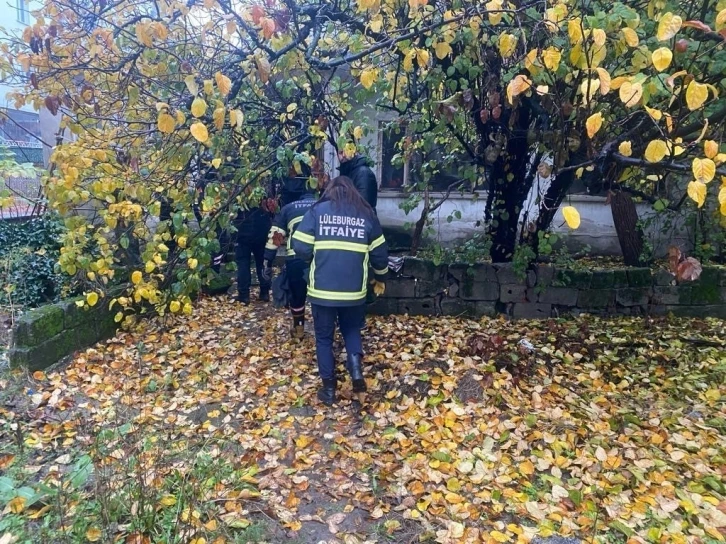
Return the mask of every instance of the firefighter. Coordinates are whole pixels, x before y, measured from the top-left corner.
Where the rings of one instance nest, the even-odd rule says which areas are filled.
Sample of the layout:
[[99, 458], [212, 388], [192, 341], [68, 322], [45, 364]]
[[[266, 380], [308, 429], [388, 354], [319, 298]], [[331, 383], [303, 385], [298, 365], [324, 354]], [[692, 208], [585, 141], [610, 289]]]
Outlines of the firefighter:
[[371, 266], [376, 292], [381, 295], [385, 288], [385, 277], [388, 271], [388, 250], [379, 222], [372, 208], [361, 196], [349, 178], [340, 175], [327, 184], [322, 198], [310, 208], [292, 237], [292, 247], [297, 257], [310, 264], [307, 295], [311, 303], [314, 322], [318, 368], [322, 383], [317, 397], [326, 405], [335, 404], [337, 382], [335, 374], [335, 362], [332, 346], [337, 322], [344, 340], [347, 356], [346, 367], [351, 377], [355, 394], [367, 390], [362, 368], [362, 348], [361, 331], [365, 318], [365, 303], [369, 278], [369, 262]]
[[264, 267], [263, 263], [265, 248], [265, 244], [272, 220], [272, 216], [268, 210], [263, 199], [263, 204], [248, 210], [239, 210], [234, 224], [237, 229], [237, 237], [235, 251], [235, 257], [237, 265], [237, 301], [246, 306], [250, 303], [251, 273], [252, 258], [254, 258], [259, 285], [259, 300], [265, 302], [269, 301], [270, 282], [264, 277]]
[[316, 203], [316, 197], [312, 189], [306, 188], [299, 200], [286, 204], [276, 216], [270, 229], [264, 255], [265, 264], [264, 273], [266, 281], [270, 282], [272, 274], [272, 264], [277, 254], [278, 248], [286, 242], [286, 255], [285, 266], [290, 292], [290, 311], [292, 319], [291, 336], [300, 340], [304, 334], [306, 292], [307, 288], [305, 274], [308, 264], [296, 257], [291, 245], [291, 236], [296, 230], [306, 213]]

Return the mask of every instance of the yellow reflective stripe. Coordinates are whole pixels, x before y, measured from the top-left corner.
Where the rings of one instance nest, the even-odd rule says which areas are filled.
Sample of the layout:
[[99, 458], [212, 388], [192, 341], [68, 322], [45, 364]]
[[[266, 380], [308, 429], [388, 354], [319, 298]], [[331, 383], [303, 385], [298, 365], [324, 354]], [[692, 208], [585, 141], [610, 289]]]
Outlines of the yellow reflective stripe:
[[365, 298], [367, 291], [365, 290], [361, 292], [339, 292], [319, 290], [309, 287], [307, 292], [309, 296], [327, 300], [353, 301]]
[[323, 250], [341, 250], [364, 253], [368, 253], [368, 247], [364, 244], [340, 241], [317, 241], [313, 244], [316, 250], [322, 249]]
[[299, 216], [289, 221], [287, 225], [288, 231], [292, 231], [292, 227], [296, 225], [302, 221], [303, 220], [303, 216]]
[[383, 235], [381, 235], [368, 246], [368, 251], [371, 251], [376, 248], [385, 243], [385, 239]]
[[315, 237], [311, 235], [301, 232], [299, 230], [294, 233], [292, 237], [297, 240], [301, 242], [311, 244], [311, 245], [315, 243]]
[[374, 268], [373, 269], [374, 273], [378, 275], [382, 275], [386, 274], [389, 270], [389, 268], [387, 267], [382, 270], [378, 270]]
[[314, 289], [315, 283], [314, 274], [315, 276], [315, 254], [312, 261], [310, 265], [309, 278], [309, 289]]
[[363, 291], [367, 293], [368, 278], [369, 258], [369, 254], [370, 253], [366, 252], [363, 265], [363, 278], [362, 287]]

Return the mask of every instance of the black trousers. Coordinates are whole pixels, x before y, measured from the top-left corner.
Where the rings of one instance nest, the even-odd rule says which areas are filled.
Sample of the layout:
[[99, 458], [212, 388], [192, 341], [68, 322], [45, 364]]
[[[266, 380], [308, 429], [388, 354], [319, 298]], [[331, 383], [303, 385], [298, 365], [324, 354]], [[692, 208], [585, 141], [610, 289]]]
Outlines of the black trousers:
[[288, 258], [285, 264], [287, 277], [290, 290], [290, 309], [293, 311], [300, 311], [304, 310], [307, 293], [307, 281], [305, 274], [309, 268], [307, 264], [300, 259], [294, 258]]
[[238, 240], [235, 250], [237, 269], [238, 300], [245, 302], [249, 301], [250, 296], [251, 278], [251, 257], [254, 257], [257, 275], [260, 286], [260, 295], [265, 296], [269, 294], [270, 286], [269, 282], [263, 278], [263, 260], [266, 240]]

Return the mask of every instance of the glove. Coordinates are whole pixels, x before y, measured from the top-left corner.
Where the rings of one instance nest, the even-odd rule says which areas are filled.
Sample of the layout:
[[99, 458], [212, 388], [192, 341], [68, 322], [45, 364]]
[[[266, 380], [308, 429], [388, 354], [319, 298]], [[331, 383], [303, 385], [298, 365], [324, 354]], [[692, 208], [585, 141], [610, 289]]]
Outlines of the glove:
[[382, 296], [385, 292], [385, 283], [374, 279], [371, 283], [372, 283], [373, 287], [373, 290], [376, 296]]
[[262, 276], [264, 280], [270, 282], [272, 278], [272, 269], [269, 262], [267, 260], [264, 264], [264, 267], [262, 272]]

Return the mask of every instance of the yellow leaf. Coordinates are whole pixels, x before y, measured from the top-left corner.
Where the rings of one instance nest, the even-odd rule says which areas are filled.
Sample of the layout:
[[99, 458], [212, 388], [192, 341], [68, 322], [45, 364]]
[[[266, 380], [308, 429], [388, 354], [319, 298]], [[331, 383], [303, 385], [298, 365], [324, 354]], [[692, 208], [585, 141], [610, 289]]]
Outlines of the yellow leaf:
[[606, 44], [607, 36], [604, 30], [596, 28], [592, 30], [592, 35], [593, 41], [596, 46], [601, 47]]
[[209, 136], [208, 135], [208, 131], [206, 127], [203, 123], [199, 122], [195, 122], [190, 126], [190, 131], [193, 137], [198, 141], [203, 143], [207, 141]]
[[697, 203], [699, 208], [703, 206], [705, 202], [707, 190], [707, 187], [705, 183], [698, 181], [691, 181], [688, 185], [687, 189], [687, 193], [689, 197]]
[[704, 150], [706, 157], [710, 159], [714, 159], [717, 155], [719, 151], [719, 147], [718, 143], [712, 140], [705, 140], [704, 143]]
[[205, 113], [207, 109], [207, 104], [205, 100], [200, 97], [194, 98], [191, 108], [191, 112], [193, 116], [197, 118], [202, 117]]
[[220, 130], [224, 127], [225, 115], [225, 107], [221, 106], [215, 109], [213, 113], [213, 121], [216, 128]]
[[363, 131], [362, 127], [358, 126], [356, 126], [353, 131], [353, 135], [356, 140], [362, 139], [363, 135]]
[[628, 107], [633, 107], [638, 104], [643, 94], [643, 86], [639, 83], [632, 83], [628, 81], [624, 81], [619, 89], [619, 96], [621, 101]]
[[134, 285], [136, 285], [140, 283], [142, 279], [142, 273], [138, 270], [133, 272], [131, 276], [131, 280]]
[[454, 477], [455, 478], [450, 478], [447, 482], [446, 486], [449, 491], [456, 492], [460, 491], [461, 487], [461, 485], [458, 479]]
[[442, 60], [453, 52], [452, 48], [448, 42], [443, 41], [438, 43], [434, 46], [435, 54], [438, 59]]
[[230, 78], [220, 72], [215, 72], [215, 79], [218, 88], [222, 96], [226, 96], [230, 93], [232, 85]]
[[209, 80], [204, 80], [203, 85], [204, 93], [209, 96], [213, 94], [213, 82], [210, 78]]
[[698, 83], [693, 79], [689, 84], [686, 91], [686, 100], [688, 108], [692, 111], [700, 108], [708, 98], [708, 89], [707, 85]]
[[599, 67], [596, 70], [598, 74], [600, 82], [600, 91], [601, 95], [606, 95], [611, 88], [611, 79], [610, 75], [606, 69]]
[[646, 111], [650, 116], [652, 118], [656, 121], [660, 121], [663, 115], [661, 111], [657, 109], [648, 107], [649, 106], [644, 106], [644, 107]]
[[13, 513], [18, 514], [22, 513], [25, 508], [26, 498], [21, 496], [17, 496], [8, 502], [8, 506]]
[[671, 50], [665, 47], [661, 47], [653, 52], [651, 58], [653, 65], [659, 73], [661, 72], [669, 67], [671, 63], [673, 56]]
[[644, 158], [649, 162], [655, 163], [660, 161], [667, 155], [669, 151], [668, 146], [666, 142], [662, 140], [652, 140], [647, 146], [644, 154]]
[[562, 213], [566, 223], [572, 229], [577, 229], [580, 225], [581, 220], [579, 212], [575, 208], [571, 206], [567, 206], [562, 209]]
[[624, 27], [621, 31], [623, 35], [628, 46], [633, 47], [637, 47], [639, 43], [639, 38], [637, 34], [633, 29], [628, 27]]
[[499, 531], [495, 530], [494, 530], [489, 533], [489, 536], [495, 540], [497, 542], [501, 543], [505, 543], [510, 541], [510, 537], [507, 535]]
[[203, 537], [198, 537], [200, 538], [192, 539], [191, 540], [189, 544], [207, 544], [207, 542], [205, 538]]
[[548, 47], [543, 53], [543, 61], [545, 65], [548, 69], [552, 71], [556, 71], [559, 66], [560, 61], [562, 56], [560, 51], [554, 47]]
[[429, 61], [429, 53], [426, 49], [418, 48], [416, 50], [416, 57], [418, 65], [422, 68], [427, 66]]
[[588, 137], [592, 139], [595, 134], [599, 131], [602, 126], [603, 122], [603, 117], [602, 113], [598, 112], [590, 116], [586, 121], [586, 126]]
[[88, 529], [85, 534], [86, 539], [91, 542], [95, 542], [100, 540], [102, 536], [102, 531], [99, 529], [94, 527]]
[[531, 49], [525, 58], [524, 63], [525, 69], [527, 69], [533, 76], [538, 74], [541, 70], [542, 66], [538, 59], [539, 51], [538, 49]]
[[513, 104], [513, 98], [521, 94], [527, 90], [531, 87], [531, 80], [525, 76], [521, 74], [519, 74], [512, 79], [509, 83], [507, 87], [507, 96], [509, 104]]
[[187, 76], [186, 76], [184, 81], [187, 87], [187, 88], [192, 95], [196, 95], [197, 94], [199, 89], [195, 79], [195, 75], [191, 74]]
[[372, 87], [378, 78], [378, 70], [375, 68], [367, 68], [361, 72], [360, 77], [360, 81], [364, 88], [369, 89]]
[[488, 18], [491, 25], [497, 25], [501, 22], [503, 14], [496, 11], [502, 9], [503, 5], [501, 0], [491, 0], [485, 4], [485, 7], [488, 12]]
[[94, 292], [88, 292], [86, 296], [86, 301], [88, 305], [92, 307], [96, 305], [98, 301], [99, 297], [98, 293]]
[[498, 45], [500, 54], [503, 58], [507, 58], [511, 57], [514, 53], [518, 42], [518, 38], [512, 34], [506, 33], [502, 33], [499, 37]]
[[186, 315], [191, 315], [193, 310], [191, 303], [185, 303], [183, 307], [183, 313]]
[[196, 269], [198, 265], [198, 260], [195, 258], [189, 258], [187, 262], [189, 268], [192, 269]]
[[669, 12], [661, 16], [656, 35], [659, 41], [663, 41], [668, 40], [677, 34], [682, 25], [682, 21], [681, 17]]
[[166, 495], [160, 499], [159, 503], [163, 506], [172, 506], [176, 504], [177, 500], [175, 496], [171, 495]]
[[167, 113], [159, 113], [157, 121], [157, 126], [159, 130], [163, 133], [169, 134], [173, 132], [175, 128], [175, 120], [172, 116]]
[[714, 179], [716, 169], [715, 163], [710, 159], [706, 159], [694, 158], [692, 164], [692, 171], [696, 180], [705, 183], [707, 183]]
[[530, 460], [526, 460], [519, 464], [519, 469], [521, 473], [526, 476], [532, 476], [535, 472], [535, 468], [533, 464]]
[[720, 11], [717, 15], [715, 21], [716, 29], [717, 31], [722, 29], [722, 27], [726, 26], [726, 8]]
[[211, 161], [212, 166], [216, 169], [218, 169], [221, 164], [221, 158], [216, 158]]
[[571, 44], [574, 45], [579, 43], [583, 41], [582, 23], [581, 18], [577, 17], [568, 21], [568, 35], [570, 39]]
[[629, 141], [624, 141], [619, 144], [619, 145], [618, 149], [620, 154], [624, 156], [629, 157], [632, 155], [632, 149], [631, 142]]
[[177, 241], [179, 247], [182, 248], [186, 248], [187, 244], [187, 237], [185, 236], [180, 236]]
[[271, 67], [268, 57], [261, 57], [256, 59], [256, 63], [258, 68], [258, 74], [262, 83], [267, 83], [269, 80], [269, 76], [271, 71]]

